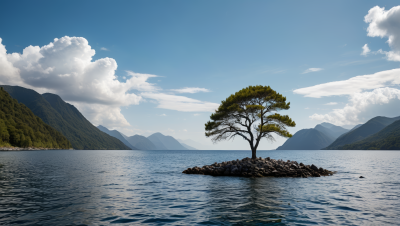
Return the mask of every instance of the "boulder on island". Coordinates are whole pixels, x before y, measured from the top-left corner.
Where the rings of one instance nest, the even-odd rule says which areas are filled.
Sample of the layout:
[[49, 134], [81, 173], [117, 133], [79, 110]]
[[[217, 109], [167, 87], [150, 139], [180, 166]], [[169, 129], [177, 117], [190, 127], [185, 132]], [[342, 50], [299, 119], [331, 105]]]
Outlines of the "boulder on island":
[[288, 161], [270, 159], [269, 157], [264, 159], [260, 157], [256, 159], [247, 158], [240, 160], [239, 159], [231, 161], [219, 163], [215, 162], [214, 164], [202, 166], [201, 168], [196, 166], [185, 170], [181, 173], [190, 174], [197, 174], [217, 176], [230, 176], [253, 177], [264, 177], [268, 176], [281, 177], [316, 177], [333, 175], [334, 172], [313, 165], [305, 165], [302, 163], [298, 163], [295, 161], [286, 160]]

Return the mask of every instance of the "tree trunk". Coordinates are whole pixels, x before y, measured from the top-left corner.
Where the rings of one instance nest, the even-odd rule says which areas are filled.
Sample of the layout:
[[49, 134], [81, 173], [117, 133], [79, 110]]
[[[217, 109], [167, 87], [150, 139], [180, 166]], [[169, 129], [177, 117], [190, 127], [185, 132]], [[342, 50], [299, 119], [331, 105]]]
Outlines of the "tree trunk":
[[257, 158], [256, 155], [256, 148], [253, 148], [252, 151], [252, 159], [256, 159]]

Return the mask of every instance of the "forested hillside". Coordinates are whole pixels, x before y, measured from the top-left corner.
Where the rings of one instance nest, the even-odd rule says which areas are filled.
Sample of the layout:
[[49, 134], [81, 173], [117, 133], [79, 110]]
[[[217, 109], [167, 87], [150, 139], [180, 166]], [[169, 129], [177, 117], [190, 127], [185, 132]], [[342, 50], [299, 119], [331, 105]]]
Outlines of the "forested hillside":
[[11, 96], [27, 106], [31, 111], [49, 125], [61, 133], [70, 141], [73, 148], [76, 149], [90, 149], [94, 150], [103, 149], [115, 150], [118, 149], [130, 149], [119, 140], [101, 131], [92, 124], [72, 105], [65, 102], [57, 95], [48, 93], [41, 95], [33, 90], [17, 86], [11, 86], [1, 85]]
[[354, 129], [349, 132], [344, 134], [334, 141], [332, 144], [325, 148], [325, 149], [332, 150], [338, 149], [340, 147], [345, 145], [354, 143], [362, 140], [378, 132], [390, 124], [400, 119], [400, 117], [392, 118], [378, 116], [369, 120], [369, 121], [355, 129]]
[[14, 99], [1, 87], [0, 90], [0, 100], [1, 104], [0, 109], [0, 146], [30, 147], [44, 148], [65, 149], [71, 148], [70, 142], [59, 132], [50, 126], [46, 124], [27, 107]]
[[400, 120], [397, 120], [383, 129], [377, 133], [357, 142], [339, 147], [338, 149], [349, 150], [400, 150]]

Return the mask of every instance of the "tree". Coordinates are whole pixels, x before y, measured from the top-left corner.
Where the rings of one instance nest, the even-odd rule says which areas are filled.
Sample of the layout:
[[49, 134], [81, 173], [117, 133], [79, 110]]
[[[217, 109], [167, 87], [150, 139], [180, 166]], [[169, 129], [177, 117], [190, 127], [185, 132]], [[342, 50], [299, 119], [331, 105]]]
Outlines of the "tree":
[[286, 103], [286, 98], [272, 89], [268, 86], [250, 86], [239, 91], [233, 94], [223, 101], [217, 110], [210, 117], [211, 121], [205, 123], [206, 137], [211, 137], [214, 143], [226, 139], [230, 140], [237, 136], [241, 137], [250, 143], [252, 154], [252, 158], [256, 159], [256, 151], [262, 138], [274, 141], [273, 134], [289, 138], [293, 136], [286, 130], [286, 126], [293, 127], [297, 124], [287, 115], [281, 115], [277, 113], [272, 114], [272, 112], [276, 112], [280, 110], [286, 110], [290, 108], [290, 102]]

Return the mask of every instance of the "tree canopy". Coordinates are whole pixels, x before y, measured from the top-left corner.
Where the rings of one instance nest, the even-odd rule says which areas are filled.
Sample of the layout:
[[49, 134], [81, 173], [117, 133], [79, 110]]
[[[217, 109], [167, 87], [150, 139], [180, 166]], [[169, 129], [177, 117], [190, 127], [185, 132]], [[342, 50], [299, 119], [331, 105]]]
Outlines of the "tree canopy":
[[270, 140], [274, 140], [272, 133], [282, 137], [291, 137], [292, 135], [287, 131], [286, 127], [294, 127], [296, 124], [288, 115], [281, 115], [275, 112], [282, 110], [288, 110], [290, 107], [290, 102], [286, 103], [286, 98], [272, 89], [268, 86], [259, 86], [250, 86], [239, 91], [222, 101], [218, 109], [210, 117], [211, 120], [205, 123], [206, 137], [211, 137], [213, 142], [217, 142], [222, 140], [231, 139], [237, 136], [241, 137], [249, 142], [252, 152], [252, 158], [256, 159], [256, 151], [262, 138]]

